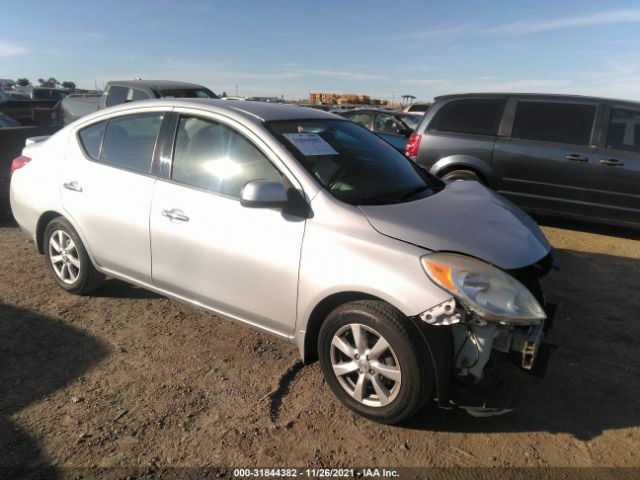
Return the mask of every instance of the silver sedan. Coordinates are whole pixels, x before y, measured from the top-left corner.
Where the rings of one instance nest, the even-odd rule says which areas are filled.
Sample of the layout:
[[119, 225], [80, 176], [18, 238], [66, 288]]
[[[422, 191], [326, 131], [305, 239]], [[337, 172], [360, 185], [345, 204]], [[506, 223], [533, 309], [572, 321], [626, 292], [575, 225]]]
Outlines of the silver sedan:
[[83, 295], [99, 287], [106, 276], [118, 278], [294, 342], [306, 362], [319, 359], [328, 384], [343, 403], [365, 417], [389, 423], [399, 422], [415, 414], [430, 398], [446, 404], [447, 383], [454, 376], [469, 376], [477, 383], [493, 350], [516, 351], [522, 367], [531, 369], [542, 338], [546, 316], [538, 280], [548, 270], [551, 248], [536, 224], [517, 207], [476, 182], [444, 183], [425, 172], [383, 140], [358, 125], [326, 112], [263, 103], [173, 99], [138, 102], [104, 110], [78, 120], [47, 139], [32, 139], [12, 165], [11, 202], [14, 218], [44, 256], [55, 281], [68, 292]]

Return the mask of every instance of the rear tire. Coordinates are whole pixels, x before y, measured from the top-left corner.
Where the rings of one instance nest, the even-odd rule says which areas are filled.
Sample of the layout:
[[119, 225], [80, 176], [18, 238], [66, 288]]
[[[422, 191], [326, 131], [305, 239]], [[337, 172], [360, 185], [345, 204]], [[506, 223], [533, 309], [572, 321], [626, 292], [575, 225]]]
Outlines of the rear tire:
[[425, 346], [415, 326], [395, 308], [381, 301], [356, 301], [340, 306], [330, 313], [321, 327], [318, 342], [318, 351], [321, 367], [328, 384], [340, 401], [359, 415], [383, 423], [396, 424], [413, 416], [432, 397], [435, 381], [435, 374]]
[[481, 177], [474, 171], [466, 169], [458, 169], [445, 173], [441, 178], [445, 180], [462, 181], [462, 180], [466, 181], [471, 180], [477, 181], [483, 184], [486, 184]]
[[104, 280], [105, 276], [96, 270], [78, 234], [68, 221], [62, 217], [58, 217], [49, 222], [44, 232], [43, 245], [47, 265], [55, 281], [65, 290], [74, 294], [85, 294], [99, 287]]

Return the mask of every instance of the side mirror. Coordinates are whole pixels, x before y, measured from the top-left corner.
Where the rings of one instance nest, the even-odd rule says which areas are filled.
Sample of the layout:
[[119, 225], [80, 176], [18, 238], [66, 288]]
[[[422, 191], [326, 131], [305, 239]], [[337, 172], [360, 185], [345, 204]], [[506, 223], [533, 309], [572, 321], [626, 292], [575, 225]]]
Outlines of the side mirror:
[[411, 130], [403, 128], [399, 128], [397, 131], [398, 134], [405, 137], [409, 137], [413, 132]]
[[288, 201], [288, 196], [285, 188], [283, 184], [277, 181], [260, 179], [251, 181], [245, 184], [241, 193], [241, 205], [246, 207], [261, 208], [283, 207]]

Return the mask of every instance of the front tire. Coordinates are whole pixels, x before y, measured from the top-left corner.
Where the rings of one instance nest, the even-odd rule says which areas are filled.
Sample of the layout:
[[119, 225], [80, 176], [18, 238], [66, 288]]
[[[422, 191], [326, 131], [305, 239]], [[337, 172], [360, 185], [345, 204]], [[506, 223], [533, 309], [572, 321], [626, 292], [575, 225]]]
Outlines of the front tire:
[[413, 416], [432, 397], [435, 377], [433, 368], [416, 327], [396, 309], [386, 303], [378, 301], [358, 301], [342, 305], [329, 314], [321, 328], [318, 341], [318, 350], [321, 367], [328, 384], [340, 401], [360, 415], [382, 423], [396, 424]]
[[69, 292], [75, 294], [84, 294], [98, 288], [106, 277], [96, 270], [78, 234], [68, 221], [62, 217], [57, 217], [50, 222], [45, 229], [43, 245], [47, 265], [56, 283]]

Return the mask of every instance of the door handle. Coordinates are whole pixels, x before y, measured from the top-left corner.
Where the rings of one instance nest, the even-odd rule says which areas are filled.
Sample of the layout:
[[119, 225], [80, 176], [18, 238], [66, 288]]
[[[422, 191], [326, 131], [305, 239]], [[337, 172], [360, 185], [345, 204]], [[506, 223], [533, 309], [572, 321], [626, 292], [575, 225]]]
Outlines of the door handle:
[[82, 188], [77, 181], [70, 181], [72, 182], [67, 182], [63, 183], [63, 187], [66, 189], [77, 192], [82, 192], [83, 190]]
[[184, 214], [181, 210], [175, 209], [165, 209], [161, 211], [162, 216], [169, 218], [171, 220], [173, 220], [185, 222], [189, 221], [189, 217], [185, 215]]
[[598, 162], [603, 165], [614, 166], [624, 166], [624, 162], [620, 160], [616, 159], [603, 159]]
[[584, 162], [588, 162], [589, 158], [578, 154], [570, 154], [565, 156], [566, 159], [572, 161]]

